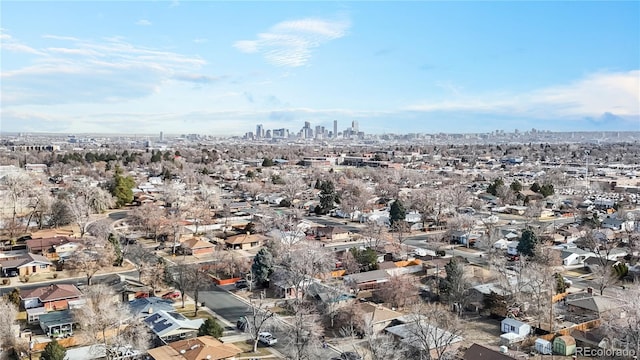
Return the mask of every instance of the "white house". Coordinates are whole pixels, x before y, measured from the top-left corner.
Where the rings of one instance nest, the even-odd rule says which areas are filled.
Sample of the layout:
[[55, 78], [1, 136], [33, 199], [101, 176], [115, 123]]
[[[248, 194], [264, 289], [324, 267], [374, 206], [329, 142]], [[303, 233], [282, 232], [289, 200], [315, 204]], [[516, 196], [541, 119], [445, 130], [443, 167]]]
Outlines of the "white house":
[[512, 318], [504, 318], [501, 323], [501, 331], [504, 333], [513, 333], [522, 337], [529, 335], [531, 331], [531, 326], [523, 322], [516, 320]]

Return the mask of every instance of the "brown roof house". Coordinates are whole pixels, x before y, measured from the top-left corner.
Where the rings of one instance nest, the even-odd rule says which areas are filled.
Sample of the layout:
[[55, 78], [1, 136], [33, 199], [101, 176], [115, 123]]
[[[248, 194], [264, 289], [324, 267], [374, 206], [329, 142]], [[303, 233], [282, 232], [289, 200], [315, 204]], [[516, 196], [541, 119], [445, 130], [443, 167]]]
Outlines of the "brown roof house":
[[321, 227], [316, 228], [315, 232], [317, 237], [322, 241], [335, 242], [340, 242], [349, 241], [351, 233], [344, 228], [331, 226]]
[[66, 257], [78, 248], [79, 244], [75, 242], [71, 238], [64, 236], [55, 236], [55, 237], [32, 239], [26, 241], [27, 250], [31, 253], [43, 256], [51, 260], [57, 260]]
[[567, 318], [571, 321], [578, 323], [591, 320], [599, 319], [606, 316], [620, 317], [623, 312], [621, 311], [624, 304], [621, 300], [612, 297], [595, 295], [592, 292], [569, 294], [566, 299], [566, 303], [568, 311]]
[[474, 343], [473, 345], [466, 350], [462, 358], [464, 360], [512, 360], [517, 359], [508, 354], [499, 352], [499, 351]]
[[67, 309], [69, 306], [69, 301], [81, 299], [82, 293], [73, 284], [53, 284], [29, 290], [23, 290], [20, 295], [23, 307], [26, 309], [44, 307], [47, 311], [51, 311]]
[[182, 252], [188, 255], [204, 255], [213, 253], [215, 249], [215, 245], [207, 241], [203, 241], [196, 237], [183, 241], [180, 245]]
[[213, 360], [234, 359], [244, 351], [233, 344], [226, 344], [210, 336], [202, 336], [193, 339], [189, 339], [173, 342], [167, 345], [148, 350], [148, 355], [155, 360]]
[[381, 331], [387, 327], [395, 320], [402, 316], [403, 314], [396, 311], [390, 309], [381, 305], [373, 304], [368, 302], [364, 302], [359, 304], [359, 308], [363, 314], [363, 318], [366, 323], [372, 327], [373, 331], [377, 332]]
[[52, 268], [52, 262], [44, 256], [28, 253], [22, 256], [8, 260], [0, 261], [0, 268], [3, 276], [22, 276], [45, 272], [50, 272]]
[[258, 234], [254, 234], [244, 233], [228, 237], [225, 241], [227, 248], [235, 250], [246, 250], [257, 247], [263, 245], [266, 239], [265, 235]]

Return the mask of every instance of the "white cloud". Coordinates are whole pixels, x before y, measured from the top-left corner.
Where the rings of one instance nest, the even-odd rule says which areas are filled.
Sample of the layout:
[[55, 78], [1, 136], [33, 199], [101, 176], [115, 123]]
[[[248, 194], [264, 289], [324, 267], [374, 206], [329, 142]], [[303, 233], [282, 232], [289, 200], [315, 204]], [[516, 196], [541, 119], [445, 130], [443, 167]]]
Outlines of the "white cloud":
[[564, 117], [598, 117], [604, 114], [609, 113], [625, 117], [640, 117], [640, 69], [623, 72], [600, 72], [592, 74], [574, 82], [535, 90], [523, 93], [504, 93], [485, 95], [458, 94], [453, 100], [417, 103], [405, 109], [412, 111], [424, 112], [447, 111], [468, 111], [543, 118]]
[[[11, 51], [18, 49], [17, 45], [23, 45], [23, 50], [32, 49], [31, 53], [36, 55], [32, 61], [14, 69], [3, 69], [1, 76], [3, 85], [2, 100], [6, 106], [20, 104], [52, 104], [92, 102], [111, 102], [145, 96], [154, 93], [163, 82], [180, 74], [198, 74], [200, 68], [207, 63], [199, 57], [188, 56], [173, 52], [139, 46], [127, 42], [120, 38], [112, 38], [101, 41], [91, 41], [47, 35], [49, 39], [61, 40], [60, 46], [34, 49], [14, 41], [8, 44]], [[186, 80], [203, 82], [212, 81], [217, 78], [209, 75], [191, 75]], [[2, 42], [3, 49], [7, 49], [7, 43]]]
[[153, 24], [148, 20], [144, 19], [140, 19], [134, 24], [141, 26], [149, 26]]
[[261, 53], [267, 61], [275, 65], [295, 67], [305, 65], [309, 60], [314, 49], [327, 42], [345, 36], [350, 26], [349, 21], [337, 20], [326, 20], [310, 18], [281, 22], [273, 26], [266, 32], [258, 34], [256, 40], [241, 40], [234, 43], [234, 47], [245, 53]]

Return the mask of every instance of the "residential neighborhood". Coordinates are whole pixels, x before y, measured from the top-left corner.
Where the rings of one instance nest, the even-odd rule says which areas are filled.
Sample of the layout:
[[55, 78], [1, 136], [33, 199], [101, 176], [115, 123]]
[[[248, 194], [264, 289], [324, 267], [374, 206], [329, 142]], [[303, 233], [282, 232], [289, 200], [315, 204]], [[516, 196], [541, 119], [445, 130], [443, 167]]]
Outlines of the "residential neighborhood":
[[594, 142], [542, 132], [528, 132], [499, 143], [455, 136], [393, 141], [359, 137], [332, 142], [175, 136], [154, 145], [136, 138], [15, 137], [0, 144], [0, 276], [0, 359], [46, 358], [45, 353], [60, 346], [68, 359], [517, 359], [588, 359], [583, 349], [600, 349], [601, 359], [634, 359], [640, 351], [640, 147], [637, 133], [623, 133], [636, 141], [619, 141], [616, 134], [586, 134], [584, 139], [607, 135], [606, 141]]

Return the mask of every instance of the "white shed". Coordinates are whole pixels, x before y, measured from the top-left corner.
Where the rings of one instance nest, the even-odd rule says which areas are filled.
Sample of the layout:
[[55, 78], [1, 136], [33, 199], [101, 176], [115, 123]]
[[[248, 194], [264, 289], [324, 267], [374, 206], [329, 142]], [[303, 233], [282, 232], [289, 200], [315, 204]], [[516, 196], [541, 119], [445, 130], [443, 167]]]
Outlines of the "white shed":
[[535, 349], [538, 353], [546, 355], [551, 355], [552, 353], [552, 343], [544, 339], [540, 338], [535, 341]]
[[501, 323], [501, 329], [503, 333], [514, 333], [520, 336], [527, 336], [531, 331], [531, 326], [523, 322], [510, 318], [504, 318]]

